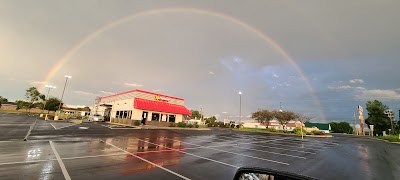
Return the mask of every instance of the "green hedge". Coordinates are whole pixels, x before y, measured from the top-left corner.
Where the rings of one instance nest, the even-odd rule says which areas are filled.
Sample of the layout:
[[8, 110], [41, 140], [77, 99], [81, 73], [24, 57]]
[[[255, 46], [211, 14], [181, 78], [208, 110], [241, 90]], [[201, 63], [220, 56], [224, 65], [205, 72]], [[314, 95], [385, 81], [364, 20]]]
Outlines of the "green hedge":
[[391, 142], [400, 142], [399, 136], [397, 135], [389, 135], [387, 136], [379, 136], [378, 138], [385, 140], [387, 140]]

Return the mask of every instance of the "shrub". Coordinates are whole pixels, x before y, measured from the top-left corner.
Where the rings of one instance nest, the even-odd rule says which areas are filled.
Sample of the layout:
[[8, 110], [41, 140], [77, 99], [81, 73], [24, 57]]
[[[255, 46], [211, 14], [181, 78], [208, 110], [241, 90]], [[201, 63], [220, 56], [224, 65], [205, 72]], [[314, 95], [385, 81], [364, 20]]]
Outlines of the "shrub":
[[171, 123], [170, 122], [169, 127], [175, 127], [175, 123]]
[[236, 128], [240, 128], [240, 125], [236, 125]]
[[136, 126], [138, 126], [142, 123], [140, 121], [136, 120], [135, 119], [134, 124]]
[[188, 124], [187, 127], [192, 128], [194, 127], [193, 124]]
[[212, 125], [213, 124], [209, 123], [208, 122], [207, 127], [212, 127]]
[[233, 124], [232, 123], [230, 127], [232, 128], [235, 128], [235, 125]]
[[307, 133], [304, 129], [302, 132], [301, 128], [296, 128], [294, 129], [293, 129], [292, 133], [296, 134], [301, 135], [303, 131], [303, 135], [306, 135]]
[[186, 127], [186, 123], [182, 122], [179, 122], [178, 125], [178, 127]]
[[195, 128], [199, 128], [199, 125], [197, 124], [195, 124]]

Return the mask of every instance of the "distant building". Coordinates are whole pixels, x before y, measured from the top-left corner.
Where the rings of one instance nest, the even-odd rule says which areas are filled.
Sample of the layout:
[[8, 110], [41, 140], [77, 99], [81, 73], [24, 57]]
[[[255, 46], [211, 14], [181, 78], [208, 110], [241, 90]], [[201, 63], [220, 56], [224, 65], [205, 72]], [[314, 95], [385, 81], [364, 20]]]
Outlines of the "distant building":
[[305, 123], [304, 123], [306, 128], [318, 128], [319, 130], [320, 131], [326, 133], [330, 133], [331, 129], [331, 128], [330, 124], [326, 123], [315, 123], [307, 122]]
[[123, 92], [120, 93], [98, 98], [96, 98], [95, 104], [93, 110], [93, 114], [99, 114], [104, 117], [106, 121], [116, 122], [124, 124], [132, 124], [132, 121], [139, 121], [150, 125], [161, 126], [167, 126], [171, 123], [178, 123], [183, 121], [185, 115], [191, 115], [191, 111], [184, 106], [184, 99], [180, 98], [156, 93], [140, 90], [133, 90], [129, 91]]

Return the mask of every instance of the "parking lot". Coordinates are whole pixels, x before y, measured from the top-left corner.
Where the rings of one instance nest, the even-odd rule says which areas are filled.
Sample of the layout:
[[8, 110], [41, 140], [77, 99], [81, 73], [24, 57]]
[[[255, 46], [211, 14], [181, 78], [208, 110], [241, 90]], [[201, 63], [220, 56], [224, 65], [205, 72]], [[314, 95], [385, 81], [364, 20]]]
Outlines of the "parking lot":
[[399, 162], [395, 160], [400, 156], [398, 145], [365, 138], [350, 138], [342, 136], [331, 138], [307, 138], [303, 140], [296, 136], [290, 136], [241, 132], [218, 128], [207, 131], [183, 130], [161, 130], [139, 129], [109, 126], [105, 123], [87, 123], [77, 124], [65, 122], [45, 121], [34, 116], [0, 113], [0, 179], [232, 179], [238, 167], [263, 167], [292, 172], [322, 179], [398, 179]]

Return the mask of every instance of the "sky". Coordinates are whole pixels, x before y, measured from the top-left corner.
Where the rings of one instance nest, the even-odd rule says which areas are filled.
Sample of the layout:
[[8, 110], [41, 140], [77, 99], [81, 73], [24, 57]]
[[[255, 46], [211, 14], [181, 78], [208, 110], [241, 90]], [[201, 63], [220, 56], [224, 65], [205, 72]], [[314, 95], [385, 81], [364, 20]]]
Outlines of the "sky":
[[308, 115], [316, 122], [344, 121], [351, 122], [358, 105], [365, 107], [366, 101], [377, 99], [382, 101], [397, 113], [400, 108], [400, 87], [398, 75], [400, 64], [400, 26], [398, 22], [400, 2], [396, 0], [378, 1], [374, 0], [332, 1], [310, 0], [306, 1], [270, 0], [250, 1], [141, 1], [110, 1], [88, 0], [56, 1], [50, 0], [26, 1], [2, 0], [0, 6], [0, 95], [12, 101], [24, 99], [25, 90], [32, 86], [38, 87], [42, 93], [47, 94], [46, 84], [57, 86], [50, 91], [50, 96], [61, 97], [66, 75], [73, 76], [68, 81], [63, 100], [66, 104], [92, 106], [96, 96], [103, 96], [134, 89], [140, 89], [183, 98], [188, 109], [203, 109], [206, 116], [215, 115], [220, 118], [238, 119], [240, 103], [238, 92], [242, 92], [242, 119], [250, 119], [249, 114], [260, 109], [278, 110], [281, 102], [283, 109]]

